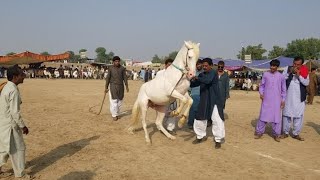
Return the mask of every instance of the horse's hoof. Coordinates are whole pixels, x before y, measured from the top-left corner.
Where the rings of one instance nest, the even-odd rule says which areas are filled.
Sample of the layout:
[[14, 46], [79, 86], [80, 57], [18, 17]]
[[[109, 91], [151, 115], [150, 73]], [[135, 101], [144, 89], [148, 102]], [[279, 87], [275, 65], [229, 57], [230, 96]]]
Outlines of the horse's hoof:
[[151, 140], [150, 139], [146, 139], [146, 141], [147, 145], [151, 145]]
[[181, 117], [178, 122], [178, 127], [181, 128], [183, 127], [186, 121], [186, 118], [185, 117]]
[[175, 140], [177, 138], [175, 136], [171, 136], [169, 137], [171, 140]]

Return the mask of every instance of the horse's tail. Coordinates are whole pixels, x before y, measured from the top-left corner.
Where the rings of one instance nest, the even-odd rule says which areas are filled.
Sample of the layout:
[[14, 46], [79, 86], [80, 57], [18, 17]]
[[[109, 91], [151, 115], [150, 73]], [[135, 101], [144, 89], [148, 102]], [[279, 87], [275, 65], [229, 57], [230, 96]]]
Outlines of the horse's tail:
[[138, 122], [140, 113], [140, 108], [138, 100], [136, 100], [132, 109], [132, 115], [131, 122], [128, 128], [128, 131], [133, 132], [133, 131], [137, 125], [139, 121]]

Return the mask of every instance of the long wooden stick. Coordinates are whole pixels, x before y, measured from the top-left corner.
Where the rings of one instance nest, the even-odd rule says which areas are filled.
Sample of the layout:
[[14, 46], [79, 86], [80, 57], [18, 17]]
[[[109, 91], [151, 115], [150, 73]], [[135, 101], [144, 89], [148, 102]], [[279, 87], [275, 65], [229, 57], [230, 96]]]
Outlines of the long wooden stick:
[[95, 113], [91, 110], [91, 109], [96, 106], [91, 107], [89, 108], [89, 112], [93, 113], [97, 115], [99, 115], [101, 113], [105, 99], [107, 93], [104, 94], [104, 95], [100, 109], [98, 113]]

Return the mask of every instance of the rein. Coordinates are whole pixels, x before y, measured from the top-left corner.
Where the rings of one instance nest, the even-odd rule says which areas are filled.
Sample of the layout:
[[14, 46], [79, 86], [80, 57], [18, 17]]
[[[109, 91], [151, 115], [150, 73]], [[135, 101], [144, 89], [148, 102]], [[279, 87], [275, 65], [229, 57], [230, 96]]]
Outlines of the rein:
[[186, 74], [186, 70], [188, 67], [187, 61], [189, 50], [194, 49], [192, 48], [191, 48], [187, 50], [187, 52], [185, 60], [185, 69], [183, 69], [172, 63], [171, 65], [173, 65], [173, 67], [174, 67], [180, 71], [181, 71], [182, 74], [179, 80], [174, 87], [171, 93], [170, 92], [170, 96], [171, 96], [174, 90], [179, 83], [182, 79], [185, 74]]

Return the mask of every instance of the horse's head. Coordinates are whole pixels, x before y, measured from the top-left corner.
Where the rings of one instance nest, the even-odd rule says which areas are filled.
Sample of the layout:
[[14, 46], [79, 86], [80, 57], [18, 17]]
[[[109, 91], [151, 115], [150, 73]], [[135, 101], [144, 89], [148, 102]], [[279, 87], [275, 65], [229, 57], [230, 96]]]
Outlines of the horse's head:
[[187, 76], [190, 77], [194, 77], [196, 72], [196, 62], [198, 61], [199, 55], [199, 49], [200, 43], [194, 43], [190, 41], [186, 42], [185, 41], [185, 46], [186, 46], [188, 50], [187, 49], [186, 60], [186, 69], [188, 72]]
[[185, 41], [183, 46], [181, 49], [178, 53], [174, 61], [173, 66], [178, 69], [184, 73], [186, 73], [187, 77], [191, 78], [195, 76], [196, 68], [196, 63], [199, 57], [199, 49], [200, 43], [194, 43], [190, 41]]

